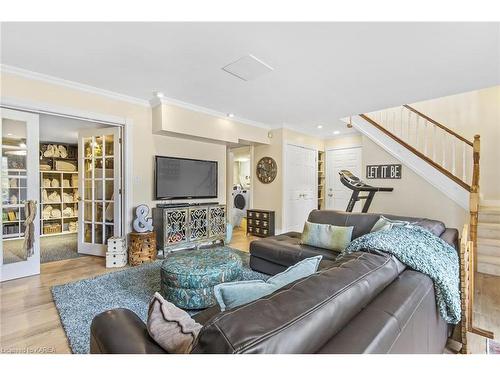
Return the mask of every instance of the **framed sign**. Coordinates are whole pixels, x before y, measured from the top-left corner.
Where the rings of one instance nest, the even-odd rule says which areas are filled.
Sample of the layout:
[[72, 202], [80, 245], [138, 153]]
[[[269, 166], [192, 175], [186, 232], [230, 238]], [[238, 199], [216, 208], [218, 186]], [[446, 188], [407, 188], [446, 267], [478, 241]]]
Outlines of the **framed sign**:
[[366, 165], [366, 179], [401, 179], [402, 173], [402, 164], [388, 164], [386, 165]]

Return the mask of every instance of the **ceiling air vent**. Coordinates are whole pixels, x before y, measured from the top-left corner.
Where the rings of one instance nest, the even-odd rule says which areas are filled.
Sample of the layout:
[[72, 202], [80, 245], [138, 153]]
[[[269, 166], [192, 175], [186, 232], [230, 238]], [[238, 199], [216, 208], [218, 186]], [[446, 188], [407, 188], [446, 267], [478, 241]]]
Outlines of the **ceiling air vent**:
[[255, 79], [268, 72], [273, 71], [273, 68], [267, 64], [252, 55], [247, 55], [221, 68], [228, 73], [245, 81], [250, 81]]

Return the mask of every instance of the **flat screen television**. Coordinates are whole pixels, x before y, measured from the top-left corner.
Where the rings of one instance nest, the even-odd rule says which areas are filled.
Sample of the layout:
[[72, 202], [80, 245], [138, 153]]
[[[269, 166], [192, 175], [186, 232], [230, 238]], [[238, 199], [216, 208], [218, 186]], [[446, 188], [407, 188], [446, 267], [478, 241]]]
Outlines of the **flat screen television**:
[[212, 198], [216, 198], [218, 191], [217, 180], [218, 182], [218, 165], [216, 161], [210, 161], [171, 157], [155, 156], [155, 200], [162, 200], [185, 199]]

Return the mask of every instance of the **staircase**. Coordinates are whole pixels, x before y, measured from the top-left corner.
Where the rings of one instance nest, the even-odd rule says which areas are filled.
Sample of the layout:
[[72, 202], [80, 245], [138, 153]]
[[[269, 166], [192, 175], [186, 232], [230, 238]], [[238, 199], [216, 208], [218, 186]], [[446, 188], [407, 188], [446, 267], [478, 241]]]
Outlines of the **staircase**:
[[492, 275], [500, 276], [500, 207], [479, 206], [477, 242], [477, 268], [478, 272], [484, 273]]
[[475, 271], [496, 275], [500, 275], [500, 208], [479, 206], [480, 136], [476, 135], [473, 140], [469, 140], [408, 105], [398, 107], [354, 116], [344, 119], [349, 127], [353, 127], [376, 143], [394, 157], [399, 160], [469, 212], [469, 223], [464, 226], [460, 241], [460, 280], [462, 299], [462, 317], [461, 332], [462, 352], [467, 353], [467, 333], [470, 332], [493, 339], [493, 333], [473, 326], [474, 278]]

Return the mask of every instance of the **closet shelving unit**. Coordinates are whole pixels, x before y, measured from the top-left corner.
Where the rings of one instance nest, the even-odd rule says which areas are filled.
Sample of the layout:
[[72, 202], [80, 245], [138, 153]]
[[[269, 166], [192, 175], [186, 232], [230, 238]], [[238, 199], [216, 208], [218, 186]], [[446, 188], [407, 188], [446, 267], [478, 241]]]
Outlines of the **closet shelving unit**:
[[323, 151], [318, 151], [318, 174], [317, 172], [318, 180], [318, 205], [317, 205], [320, 210], [325, 208], [325, 152]]
[[[68, 150], [68, 158], [54, 157], [43, 157], [44, 145], [41, 143], [41, 163], [52, 166], [52, 170], [40, 170], [40, 224], [42, 236], [52, 236], [77, 232], [78, 210], [78, 171], [69, 171], [55, 170], [57, 160], [73, 162], [77, 167], [77, 159], [69, 156], [76, 156], [77, 146], [69, 144], [63, 144]], [[52, 208], [60, 211], [60, 216], [56, 217], [44, 218], [44, 210], [49, 204]], [[44, 189], [49, 197], [54, 192], [58, 193], [59, 199], [55, 201], [44, 199]], [[73, 215], [69, 216], [64, 216], [64, 210], [69, 206], [73, 211]], [[71, 200], [63, 199], [65, 193], [70, 194], [74, 197]], [[70, 231], [70, 223], [74, 222], [75, 229]], [[45, 186], [48, 179], [51, 186]], [[53, 184], [54, 179], [58, 182]]]
[[17, 139], [3, 138], [2, 143], [1, 174], [2, 224], [2, 240], [14, 240], [24, 237], [24, 222], [25, 218], [24, 209], [24, 202], [27, 196], [27, 182], [26, 157], [26, 139]]

